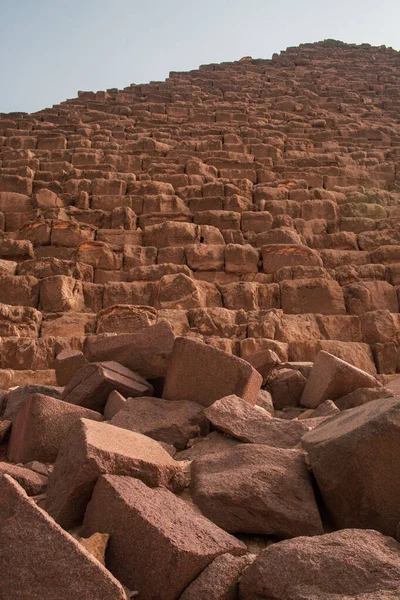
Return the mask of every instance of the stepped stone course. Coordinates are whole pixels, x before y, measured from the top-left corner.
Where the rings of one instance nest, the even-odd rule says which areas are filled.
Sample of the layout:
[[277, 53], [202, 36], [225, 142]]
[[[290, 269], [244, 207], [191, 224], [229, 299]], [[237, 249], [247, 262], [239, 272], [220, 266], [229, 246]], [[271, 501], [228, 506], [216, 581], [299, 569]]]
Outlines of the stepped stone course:
[[[78, 97], [31, 115], [24, 113], [0, 114], [0, 257], [3, 282], [0, 293], [2, 369], [43, 370], [43, 379], [54, 366], [56, 356], [62, 348], [82, 349], [88, 335], [134, 332], [165, 318], [179, 335], [192, 335], [249, 360], [241, 341], [253, 337], [252, 321], [265, 322], [264, 310], [281, 309], [280, 322], [290, 315], [316, 319], [316, 325], [300, 346], [294, 338], [287, 341], [288, 360], [314, 360], [318, 343], [336, 342], [332, 353], [360, 367], [359, 351], [380, 374], [397, 372], [399, 365], [399, 289], [400, 241], [398, 231], [400, 195], [399, 53], [390, 48], [348, 44], [329, 40], [288, 49], [270, 58], [205, 65], [188, 72], [171, 72], [167, 80], [98, 92], [78, 92]], [[385, 311], [392, 324], [387, 336], [373, 328], [379, 313]], [[261, 329], [256, 338], [277, 341], [277, 330]], [[327, 327], [322, 317], [343, 317], [343, 327]], [[238, 320], [241, 326], [234, 330], [221, 324]], [[214, 309], [224, 307], [226, 316], [215, 316]], [[27, 348], [23, 356], [16, 356], [23, 345]]]

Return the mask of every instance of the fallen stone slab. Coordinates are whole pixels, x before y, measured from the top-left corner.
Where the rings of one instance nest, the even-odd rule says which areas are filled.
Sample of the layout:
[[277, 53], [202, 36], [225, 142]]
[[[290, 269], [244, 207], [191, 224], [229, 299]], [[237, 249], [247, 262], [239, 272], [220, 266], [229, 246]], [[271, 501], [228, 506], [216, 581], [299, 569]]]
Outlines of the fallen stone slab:
[[230, 394], [235, 394], [251, 405], [256, 403], [262, 380], [261, 375], [247, 362], [237, 357], [211, 346], [186, 338], [177, 338], [174, 345], [171, 363], [166, 376], [163, 394], [164, 398], [170, 400], [188, 400], [196, 402], [204, 406], [210, 406], [213, 402]]
[[400, 400], [399, 397], [373, 401], [330, 418], [303, 437], [302, 443], [308, 454], [308, 459], [322, 495], [336, 528], [369, 528], [378, 530], [387, 535], [395, 535], [397, 524], [400, 520], [399, 484], [400, 478]]
[[317, 356], [301, 397], [300, 403], [304, 406], [311, 408], [315, 408], [327, 399], [335, 400], [359, 388], [372, 388], [379, 387], [380, 383], [370, 374], [322, 350]]
[[175, 492], [181, 491], [184, 486], [183, 472], [180, 464], [173, 460], [165, 450], [155, 441], [143, 435], [115, 427], [111, 425], [85, 419], [82, 419], [72, 427], [69, 435], [62, 444], [48, 484], [46, 510], [63, 528], [71, 528], [81, 521], [97, 480], [103, 473], [116, 474], [139, 478], [150, 486], [164, 486]]
[[21, 407], [30, 396], [35, 393], [42, 394], [59, 399], [61, 398], [63, 392], [63, 388], [53, 386], [39, 385], [30, 384], [32, 385], [21, 386], [9, 391], [6, 396], [4, 402], [5, 406], [2, 419], [13, 421]]
[[98, 412], [103, 412], [108, 397], [111, 392], [115, 390], [127, 396], [128, 395], [134, 397], [144, 395], [151, 395], [153, 392], [153, 387], [143, 377], [121, 365], [113, 361], [99, 363], [89, 364], [75, 374], [64, 389], [62, 396], [63, 401], [69, 403], [82, 406]]
[[70, 600], [74, 598], [100, 600], [126, 600], [126, 596], [120, 583], [72, 537], [64, 531], [42, 510], [27, 496], [23, 490], [12, 478], [6, 475], [0, 477], [0, 562], [1, 566], [0, 589], [0, 597], [9, 600]]
[[219, 453], [195, 459], [191, 466], [191, 492], [193, 500], [205, 516], [230, 533], [244, 533], [260, 535], [274, 535], [280, 538], [296, 537], [302, 535], [319, 535], [324, 533], [312, 485], [311, 477], [306, 465], [304, 456], [300, 451], [275, 448], [266, 445], [250, 444], [243, 444], [232, 449]]
[[102, 417], [100, 413], [78, 406], [73, 405], [42, 394], [33, 394], [26, 401], [17, 414], [13, 424], [10, 438], [7, 449], [7, 455], [9, 460], [16, 463], [21, 462], [38, 461], [44, 463], [55, 463], [59, 449], [74, 423], [83, 418], [101, 421]]
[[227, 553], [240, 556], [246, 552], [246, 546], [219, 528], [197, 512], [193, 507], [167, 490], [161, 488], [151, 489], [139, 480], [128, 477], [105, 475], [98, 480], [86, 512], [83, 527], [83, 535], [90, 535], [94, 532], [101, 531], [110, 534], [110, 539], [107, 555], [108, 566], [113, 574], [128, 588], [138, 590], [142, 600], [175, 600], [216, 556]]
[[186, 589], [181, 596], [179, 600], [237, 600], [238, 584], [239, 580], [244, 570], [252, 561], [252, 557], [248, 555], [244, 556], [233, 556], [230, 554], [224, 554], [215, 558], [204, 570]]
[[346, 529], [315, 537], [302, 537], [273, 544], [264, 550], [244, 573], [239, 586], [239, 596], [240, 600], [332, 600], [395, 600], [399, 599], [400, 579], [400, 545], [392, 538], [384, 536], [376, 531], [357, 529]]
[[110, 421], [112, 425], [140, 433], [159, 441], [172, 445], [178, 449], [184, 449], [189, 439], [206, 435], [209, 429], [209, 423], [204, 414], [203, 407], [197, 403], [183, 400], [173, 401], [149, 397], [127, 398], [124, 409], [119, 411]]
[[234, 395], [230, 395], [215, 402], [203, 412], [214, 428], [245, 442], [257, 444], [266, 444], [273, 447], [284, 448], [293, 448], [299, 444], [303, 435], [308, 431], [308, 427], [303, 422], [292, 420], [286, 420], [272, 417], [268, 412], [259, 407], [250, 405]]
[[96, 362], [113, 360], [132, 370], [147, 379], [154, 379], [165, 376], [171, 359], [173, 346], [175, 338], [171, 325], [166, 321], [160, 321], [159, 323], [141, 330], [136, 333], [104, 336], [88, 336], [85, 341], [83, 351], [87, 359], [91, 362]]
[[28, 496], [35, 496], [44, 492], [48, 482], [47, 476], [42, 475], [20, 465], [14, 465], [0, 460], [0, 475], [8, 475], [18, 482], [20, 486], [24, 489]]

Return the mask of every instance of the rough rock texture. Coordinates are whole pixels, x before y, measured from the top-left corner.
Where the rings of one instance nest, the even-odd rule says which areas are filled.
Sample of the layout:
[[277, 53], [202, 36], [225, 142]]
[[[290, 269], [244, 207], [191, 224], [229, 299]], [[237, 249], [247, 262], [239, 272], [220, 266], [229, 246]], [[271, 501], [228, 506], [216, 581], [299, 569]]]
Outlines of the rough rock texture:
[[180, 464], [174, 461], [157, 442], [143, 435], [121, 429], [108, 424], [82, 419], [71, 430], [70, 434], [63, 442], [49, 480], [46, 509], [53, 518], [64, 527], [69, 528], [75, 526], [82, 518], [98, 477], [105, 473], [127, 475], [141, 479], [151, 486], [164, 486], [178, 492], [184, 487], [182, 470]]
[[308, 431], [307, 425], [298, 421], [290, 421], [272, 417], [268, 412], [257, 406], [253, 407], [236, 396], [232, 395], [216, 401], [203, 412], [216, 429], [228, 434], [242, 441], [257, 444], [266, 444], [270, 446], [281, 448], [293, 448], [299, 444], [303, 434]]
[[346, 410], [351, 408], [355, 408], [371, 401], [392, 397], [399, 394], [393, 394], [389, 388], [385, 386], [386, 387], [374, 388], [359, 388], [350, 393], [335, 400], [336, 406], [341, 410]]
[[178, 449], [184, 449], [189, 439], [208, 434], [209, 424], [204, 415], [202, 406], [194, 402], [186, 401], [172, 401], [149, 397], [141, 397], [139, 398], [129, 398], [126, 402], [125, 407], [121, 410], [111, 419], [110, 424], [146, 435], [154, 439], [174, 446]]
[[400, 475], [400, 398], [390, 398], [370, 402], [329, 419], [303, 437], [303, 445], [308, 454], [308, 459], [327, 507], [336, 527], [341, 528], [355, 527], [376, 529], [387, 535], [395, 536], [397, 524], [400, 520], [399, 485]]
[[31, 384], [29, 385], [22, 386], [11, 390], [7, 393], [3, 401], [4, 411], [2, 417], [4, 419], [13, 421], [21, 408], [29, 397], [33, 394], [41, 394], [58, 399], [61, 398], [63, 389], [52, 386], [38, 385]]
[[16, 465], [1, 461], [0, 462], [0, 474], [4, 475], [8, 475], [18, 482], [19, 484], [29, 496], [35, 496], [44, 492], [48, 481], [47, 476], [44, 476], [20, 465]]
[[239, 440], [227, 435], [225, 435], [217, 431], [213, 431], [205, 437], [193, 439], [195, 440], [190, 440], [191, 443], [186, 450], [179, 452], [175, 455], [176, 460], [193, 460], [196, 458], [212, 454], [221, 452], [241, 444]]
[[88, 598], [99, 600], [125, 600], [126, 596], [122, 587], [117, 580], [74, 539], [60, 527], [26, 495], [20, 486], [7, 476], [0, 476], [0, 562], [1, 566], [0, 597], [9, 600], [36, 600], [40, 598], [48, 600], [71, 600], [71, 598]]
[[126, 404], [126, 398], [121, 394], [115, 390], [109, 394], [104, 409], [104, 420], [109, 421], [120, 411], [125, 408]]
[[243, 444], [236, 448], [194, 460], [192, 464], [192, 476], [191, 489], [193, 500], [208, 518], [224, 529], [232, 533], [248, 533], [270, 535], [275, 535], [280, 538], [294, 537], [302, 535], [318, 535], [323, 533], [322, 525], [313, 490], [310, 476], [302, 453], [295, 450], [285, 450], [257, 444]]
[[106, 475], [99, 479], [85, 515], [83, 532], [88, 535], [100, 530], [110, 534], [107, 558], [108, 565], [112, 573], [131, 589], [138, 590], [143, 599], [175, 600], [215, 557], [228, 552], [235, 555], [245, 554], [246, 548], [243, 544], [197, 513], [191, 506], [168, 491], [160, 488], [150, 489], [142, 482], [132, 478]]
[[369, 374], [332, 355], [322, 350], [317, 357], [300, 399], [300, 403], [310, 408], [315, 408], [324, 401], [328, 399], [335, 400], [359, 388], [374, 388], [380, 385], [378, 381]]
[[99, 533], [95, 533], [88, 538], [79, 538], [78, 540], [81, 545], [105, 567], [105, 554], [109, 539], [109, 534]]
[[7, 450], [8, 459], [13, 462], [28, 462], [34, 460], [45, 463], [54, 463], [57, 457], [58, 451], [64, 440], [69, 434], [71, 427], [82, 418], [101, 421], [102, 417], [99, 413], [79, 406], [75, 406], [41, 394], [33, 394], [26, 401], [19, 411], [13, 423], [11, 434]]
[[169, 400], [190, 400], [209, 407], [215, 400], [230, 394], [235, 394], [250, 404], [256, 403], [262, 381], [261, 377], [247, 362], [211, 346], [204, 345], [192, 340], [181, 338], [177, 338], [174, 345], [171, 362], [165, 380], [163, 397]]
[[86, 338], [84, 346], [84, 354], [90, 362], [113, 360], [138, 373], [146, 379], [154, 379], [165, 375], [171, 358], [173, 345], [175, 337], [171, 326], [164, 320], [159, 323], [136, 333], [129, 333], [118, 335], [91, 337]]
[[238, 582], [244, 569], [252, 561], [246, 556], [239, 557], [228, 554], [224, 554], [215, 558], [204, 570], [186, 589], [180, 597], [180, 600], [237, 600]]
[[119, 364], [114, 361], [90, 364], [81, 369], [72, 377], [67, 385], [64, 389], [62, 396], [64, 402], [82, 406], [96, 411], [103, 412], [108, 397], [111, 392], [115, 390], [120, 392], [125, 395], [129, 395], [133, 397], [151, 394], [154, 388], [142, 377]]
[[400, 588], [400, 545], [393, 539], [371, 530], [348, 529], [316, 537], [303, 537], [274, 544], [265, 549], [245, 572], [240, 584], [239, 596], [240, 600], [328, 600], [397, 600]]
[[59, 354], [57, 356], [54, 362], [55, 372], [56, 372], [57, 384], [60, 386], [66, 386], [74, 374], [85, 366], [88, 362], [82, 352], [66, 349]]

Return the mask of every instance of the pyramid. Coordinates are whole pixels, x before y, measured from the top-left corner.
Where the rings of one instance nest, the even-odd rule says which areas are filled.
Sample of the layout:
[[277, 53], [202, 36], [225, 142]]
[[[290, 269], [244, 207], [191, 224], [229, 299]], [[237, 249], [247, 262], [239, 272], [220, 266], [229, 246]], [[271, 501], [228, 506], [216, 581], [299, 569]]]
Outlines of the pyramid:
[[0, 328], [1, 350], [0, 389], [27, 383], [55, 384], [54, 360], [63, 349], [81, 350], [87, 338], [134, 332], [166, 319], [177, 334], [210, 344], [252, 362], [270, 349], [283, 361], [313, 361], [321, 349], [373, 374], [396, 373], [398, 362], [400, 259], [400, 53], [390, 48], [327, 41], [290, 48], [269, 60], [246, 58], [238, 61], [204, 65], [190, 72], [172, 72], [165, 81], [94, 92], [78, 91], [78, 97], [33, 114], [19, 113], [0, 114]]

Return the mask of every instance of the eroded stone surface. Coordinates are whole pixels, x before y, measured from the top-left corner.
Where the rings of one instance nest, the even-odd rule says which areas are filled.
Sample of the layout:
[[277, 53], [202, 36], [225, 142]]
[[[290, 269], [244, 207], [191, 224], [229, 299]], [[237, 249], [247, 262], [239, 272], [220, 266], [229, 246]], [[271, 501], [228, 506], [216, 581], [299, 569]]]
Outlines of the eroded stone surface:
[[149, 397], [142, 397], [138, 398], [130, 398], [125, 402], [125, 407], [116, 414], [110, 421], [112, 425], [147, 435], [152, 438], [174, 446], [178, 449], [184, 449], [189, 439], [205, 435], [209, 429], [208, 421], [204, 415], [202, 406], [196, 403], [184, 400], [172, 401]]
[[303, 437], [303, 445], [308, 454], [308, 459], [327, 507], [336, 527], [357, 527], [376, 529], [387, 535], [395, 535], [397, 524], [400, 519], [400, 508], [398, 492], [398, 483], [400, 475], [400, 463], [398, 456], [400, 449], [400, 401], [398, 397], [373, 401], [330, 418]]
[[393, 538], [387, 537], [375, 531], [359, 529], [345, 529], [345, 530], [310, 538], [303, 537], [274, 544], [265, 549], [245, 572], [240, 584], [239, 596], [241, 600], [268, 599], [273, 598], [277, 600], [301, 600], [308, 598], [348, 600], [357, 597], [367, 600], [396, 600], [400, 586], [400, 546]]
[[72, 597], [81, 598], [97, 598], [101, 600], [125, 600], [126, 596], [122, 587], [116, 579], [75, 540], [58, 526], [52, 519], [31, 500], [27, 498], [22, 488], [7, 476], [0, 476], [0, 558], [2, 566], [2, 575], [0, 581], [0, 596], [12, 600], [45, 598], [49, 600], [66, 600]]
[[236, 448], [194, 460], [192, 464], [192, 479], [191, 490], [194, 501], [208, 518], [224, 529], [232, 533], [248, 533], [270, 535], [275, 535], [280, 538], [294, 537], [302, 535], [317, 535], [323, 533], [322, 525], [312, 487], [311, 479], [302, 454], [295, 450], [285, 450], [257, 444], [243, 444]]
[[151, 486], [165, 486], [175, 491], [180, 491], [184, 485], [183, 475], [180, 464], [176, 463], [157, 442], [143, 435], [122, 429], [103, 423], [82, 419], [73, 428], [61, 447], [49, 481], [46, 509], [53, 518], [64, 527], [69, 528], [78, 525], [83, 516], [98, 477], [105, 473], [127, 475], [140, 478]]
[[285, 420], [273, 417], [265, 410], [257, 406], [253, 407], [236, 396], [232, 395], [215, 402], [203, 412], [215, 428], [242, 441], [257, 444], [266, 444], [273, 447], [284, 448], [293, 448], [299, 444], [303, 434], [307, 433], [308, 427], [301, 422]]
[[171, 400], [190, 400], [206, 406], [211, 405], [216, 400], [229, 394], [234, 393], [250, 404], [255, 404], [262, 381], [261, 376], [246, 362], [212, 347], [184, 338], [176, 338], [171, 363], [166, 376], [163, 394], [164, 398]]
[[100, 478], [96, 486], [85, 516], [83, 531], [88, 534], [101, 530], [111, 534], [108, 550], [108, 564], [113, 574], [131, 589], [135, 588], [145, 600], [157, 597], [161, 600], [175, 600], [184, 590], [216, 556], [229, 552], [234, 555], [245, 554], [246, 548], [243, 544], [200, 515], [186, 503], [167, 490], [159, 488], [150, 489], [142, 482], [132, 478], [106, 475]]

